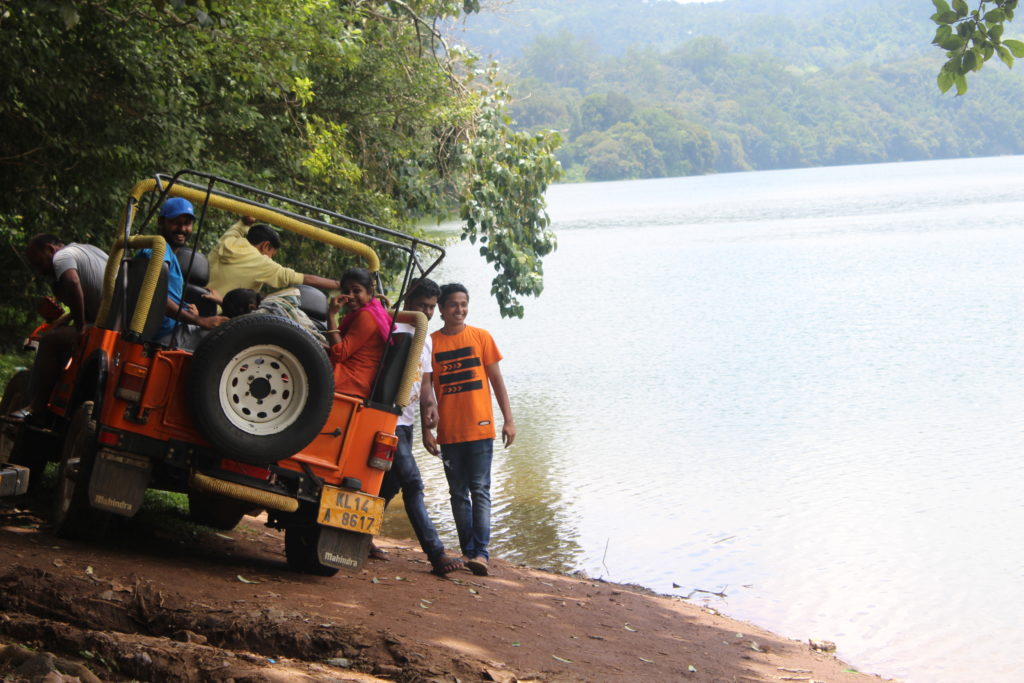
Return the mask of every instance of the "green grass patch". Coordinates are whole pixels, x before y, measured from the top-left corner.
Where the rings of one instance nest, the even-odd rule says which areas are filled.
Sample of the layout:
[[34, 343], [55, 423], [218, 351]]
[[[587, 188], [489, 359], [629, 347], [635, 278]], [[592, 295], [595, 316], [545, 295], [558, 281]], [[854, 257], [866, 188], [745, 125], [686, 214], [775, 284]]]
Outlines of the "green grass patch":
[[0, 387], [6, 387], [8, 381], [18, 370], [31, 368], [34, 358], [34, 354], [30, 352], [22, 352], [20, 353], [14, 353], [0, 354]]

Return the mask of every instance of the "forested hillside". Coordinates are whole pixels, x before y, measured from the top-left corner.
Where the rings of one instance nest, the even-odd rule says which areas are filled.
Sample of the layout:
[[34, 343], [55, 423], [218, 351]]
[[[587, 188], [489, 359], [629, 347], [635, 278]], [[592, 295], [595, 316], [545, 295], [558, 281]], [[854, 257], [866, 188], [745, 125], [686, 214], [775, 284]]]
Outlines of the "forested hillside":
[[880, 0], [852, 3], [835, 0], [728, 0], [705, 4], [633, 0], [531, 0], [504, 5], [465, 24], [464, 41], [512, 66], [517, 101], [512, 110], [518, 124], [529, 129], [555, 128], [566, 138], [559, 155], [571, 178], [593, 180], [652, 177], [728, 171], [1024, 153], [1024, 80], [999, 64], [980, 73], [968, 96], [939, 95], [935, 80], [944, 54], [931, 45], [933, 5], [926, 0]]

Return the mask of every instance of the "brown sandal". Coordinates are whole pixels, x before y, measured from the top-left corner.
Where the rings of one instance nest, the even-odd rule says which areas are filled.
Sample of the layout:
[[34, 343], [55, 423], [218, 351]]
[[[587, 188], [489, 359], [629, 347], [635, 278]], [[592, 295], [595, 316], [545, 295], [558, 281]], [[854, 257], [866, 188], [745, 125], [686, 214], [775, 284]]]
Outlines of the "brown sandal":
[[465, 565], [475, 576], [487, 576], [489, 573], [488, 560], [481, 556], [482, 557], [473, 558], [467, 561]]
[[431, 573], [437, 576], [444, 576], [459, 569], [463, 568], [464, 564], [461, 558], [447, 556], [446, 554], [442, 554], [431, 561], [432, 567]]
[[389, 561], [390, 559], [389, 553], [381, 548], [372, 543], [371, 543], [368, 555], [369, 559], [379, 560], [380, 561]]

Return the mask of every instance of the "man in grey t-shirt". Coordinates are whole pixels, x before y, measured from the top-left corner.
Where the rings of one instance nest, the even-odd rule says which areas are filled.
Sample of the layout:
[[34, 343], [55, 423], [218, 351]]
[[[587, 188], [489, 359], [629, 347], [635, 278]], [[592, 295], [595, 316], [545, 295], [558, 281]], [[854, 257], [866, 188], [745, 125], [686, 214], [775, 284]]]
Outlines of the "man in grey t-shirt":
[[79, 336], [86, 325], [94, 323], [101, 299], [107, 254], [95, 246], [75, 243], [65, 244], [61, 238], [51, 234], [39, 234], [29, 240], [26, 252], [27, 259], [35, 272], [49, 280], [56, 298], [70, 309], [70, 323], [46, 333], [40, 341], [32, 371], [28, 393], [29, 404], [7, 415], [9, 421], [23, 421], [45, 410], [46, 404], [63, 368], [72, 354]]
[[[53, 277], [55, 293], [71, 310], [76, 329], [95, 322], [101, 299], [104, 274], [107, 262], [107, 254], [94, 245], [72, 243], [58, 246], [52, 255], [50, 271]], [[81, 291], [82, 298], [81, 317], [76, 314], [78, 294], [77, 289]], [[57, 245], [48, 245], [52, 248]]]

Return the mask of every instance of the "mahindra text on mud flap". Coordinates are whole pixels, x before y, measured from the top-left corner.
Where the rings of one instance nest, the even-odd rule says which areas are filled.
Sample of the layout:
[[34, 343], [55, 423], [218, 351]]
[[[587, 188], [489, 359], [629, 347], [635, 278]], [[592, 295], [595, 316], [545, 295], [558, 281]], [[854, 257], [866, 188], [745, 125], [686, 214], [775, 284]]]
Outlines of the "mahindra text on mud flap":
[[[414, 325], [414, 335], [392, 333], [368, 400], [334, 392], [332, 367], [323, 347], [301, 324], [273, 315], [241, 315], [211, 330], [193, 352], [154, 341], [167, 300], [167, 267], [162, 258], [167, 245], [162, 236], [136, 234], [136, 222], [147, 226], [164, 200], [180, 196], [194, 203], [197, 219], [191, 249], [177, 249], [188, 289], [205, 284], [209, 266], [196, 247], [207, 222], [222, 228], [243, 215], [354, 255], [379, 279], [380, 261], [374, 247], [397, 250], [406, 267], [395, 301], [400, 301], [411, 278], [428, 274], [445, 256], [442, 248], [413, 237], [208, 174], [184, 171], [139, 182], [132, 190], [109, 255], [98, 324], [85, 330], [77, 351], [50, 398], [42, 423], [4, 427], [0, 458], [31, 468], [34, 480], [48, 460], [60, 460], [52, 524], [58, 534], [75, 539], [102, 535], [112, 515], [132, 516], [139, 510], [147, 487], [187, 493], [192, 518], [219, 529], [233, 528], [245, 514], [265, 509], [270, 527], [284, 530], [286, 559], [292, 569], [323, 575], [363, 566], [372, 535], [380, 530], [384, 502], [377, 494], [396, 447], [395, 425], [417, 375], [427, 320], [420, 312], [391, 313], [394, 318]], [[303, 286], [302, 309], [321, 324], [327, 317], [327, 298], [321, 291]], [[10, 381], [3, 402], [13, 406], [12, 393], [25, 392], [23, 372]], [[131, 257], [132, 250], [152, 248], [152, 258]]]

